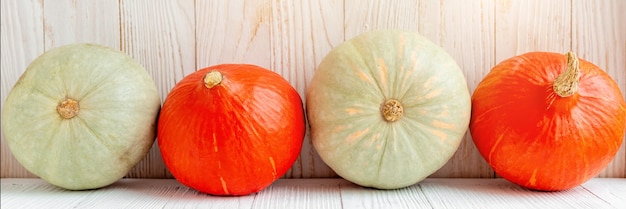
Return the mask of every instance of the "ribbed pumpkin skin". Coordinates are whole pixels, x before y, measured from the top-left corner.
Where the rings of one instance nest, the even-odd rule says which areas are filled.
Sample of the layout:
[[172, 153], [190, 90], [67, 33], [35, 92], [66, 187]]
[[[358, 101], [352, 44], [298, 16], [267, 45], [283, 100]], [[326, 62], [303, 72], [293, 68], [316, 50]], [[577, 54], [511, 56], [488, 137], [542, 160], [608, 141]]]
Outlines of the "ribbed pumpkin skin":
[[622, 142], [626, 125], [626, 105], [617, 85], [606, 73], [596, 66], [579, 58], [581, 74], [578, 90], [574, 95], [567, 97], [558, 96], [552, 89], [553, 82], [567, 67], [565, 54], [545, 52], [532, 52], [510, 58], [495, 66], [479, 85], [472, 96], [472, 117], [470, 127], [472, 137], [478, 150], [496, 172], [509, 181], [529, 189], [551, 191], [568, 189], [579, 185], [600, 173], [614, 157]]
[[[56, 186], [73, 190], [93, 189], [106, 186], [120, 179], [146, 155], [155, 140], [157, 115], [160, 107], [160, 100], [155, 83], [142, 66], [120, 51], [93, 44], [71, 44], [52, 49], [41, 55], [31, 63], [10, 92], [3, 109], [2, 124], [7, 143], [14, 156], [27, 170]], [[77, 101], [80, 108], [77, 115], [65, 120], [57, 110], [57, 106], [68, 98]]]
[[[299, 156], [305, 131], [305, 123], [303, 106], [300, 96], [290, 84], [278, 74], [254, 65], [223, 64], [202, 69], [186, 76], [172, 89], [164, 103], [159, 119], [158, 134], [158, 142], [165, 165], [179, 182], [201, 192], [216, 195], [244, 195], [260, 191], [285, 174]], [[221, 83], [211, 88], [206, 88], [203, 81], [204, 76], [210, 71], [218, 71], [223, 77]]]
[[[470, 96], [464, 76], [455, 61], [442, 49], [417, 33], [393, 30], [380, 30], [362, 34], [339, 45], [326, 56], [316, 70], [307, 90], [307, 110], [313, 145], [325, 163], [329, 165], [338, 175], [361, 186], [385, 189], [392, 189], [404, 187], [417, 183], [443, 166], [456, 151], [466, 131], [470, 116]], [[383, 102], [393, 98], [403, 105], [404, 113], [398, 120], [391, 122], [384, 119], [381, 111]]]

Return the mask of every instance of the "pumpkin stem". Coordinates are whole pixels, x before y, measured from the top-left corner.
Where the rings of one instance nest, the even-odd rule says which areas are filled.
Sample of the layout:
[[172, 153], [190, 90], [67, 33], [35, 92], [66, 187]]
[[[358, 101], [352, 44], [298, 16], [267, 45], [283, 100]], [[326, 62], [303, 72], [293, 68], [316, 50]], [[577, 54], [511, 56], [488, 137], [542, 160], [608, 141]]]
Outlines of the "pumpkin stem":
[[209, 89], [215, 86], [220, 84], [222, 82], [223, 78], [222, 74], [218, 71], [217, 70], [213, 70], [205, 74], [203, 81], [204, 81], [204, 83], [205, 87]]
[[567, 65], [567, 69], [556, 78], [553, 84], [553, 89], [556, 94], [562, 97], [567, 97], [572, 95], [577, 92], [579, 83], [580, 75], [579, 60], [575, 53], [571, 52], [566, 52]]
[[381, 111], [382, 114], [384, 119], [389, 122], [392, 122], [396, 121], [402, 117], [403, 113], [403, 107], [399, 101], [394, 99], [391, 99], [387, 100], [382, 104]]
[[60, 102], [60, 103], [57, 107], [57, 111], [59, 115], [65, 119], [70, 119], [76, 116], [80, 110], [79, 106], [78, 101], [74, 100], [70, 98], [66, 98], [64, 101]]

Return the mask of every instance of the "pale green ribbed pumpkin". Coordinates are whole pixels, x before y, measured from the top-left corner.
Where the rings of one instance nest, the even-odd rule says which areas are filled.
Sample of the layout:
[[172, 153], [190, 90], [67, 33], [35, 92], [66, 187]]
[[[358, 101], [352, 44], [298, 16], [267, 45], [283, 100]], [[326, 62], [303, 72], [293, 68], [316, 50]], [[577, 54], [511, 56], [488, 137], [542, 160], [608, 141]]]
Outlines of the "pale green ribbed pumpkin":
[[90, 44], [72, 44], [52, 49], [41, 55], [32, 62], [9, 93], [2, 113], [2, 125], [9, 148], [20, 164], [29, 171], [54, 185], [71, 190], [93, 189], [106, 186], [120, 179], [144, 157], [154, 142], [156, 132], [155, 125], [160, 105], [160, 100], [155, 83], [143, 67], [121, 51], [102, 46]]
[[402, 188], [419, 182], [442, 167], [456, 151], [468, 127], [471, 109], [470, 96], [464, 76], [456, 63], [443, 49], [416, 33], [396, 30], [381, 30], [362, 34], [337, 46], [320, 63], [308, 87], [306, 98], [307, 110], [313, 145], [325, 163], [343, 178], [363, 186], [384, 189]]

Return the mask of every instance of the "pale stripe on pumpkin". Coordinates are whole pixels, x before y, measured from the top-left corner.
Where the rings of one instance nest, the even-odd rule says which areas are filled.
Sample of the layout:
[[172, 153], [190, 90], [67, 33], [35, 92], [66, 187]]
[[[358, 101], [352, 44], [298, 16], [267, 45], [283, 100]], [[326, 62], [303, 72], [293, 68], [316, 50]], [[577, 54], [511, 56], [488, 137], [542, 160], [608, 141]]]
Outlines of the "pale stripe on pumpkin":
[[388, 72], [387, 71], [387, 67], [385, 62], [382, 58], [378, 58], [377, 61], [377, 67], [379, 71], [379, 76], [380, 80], [379, 80], [382, 92], [385, 97], [390, 96], [386, 94], [388, 93], [387, 88], [388, 84], [387, 79]]
[[229, 194], [229, 192], [225, 181], [222, 176], [220, 176], [220, 180], [223, 190], [225, 194]]
[[348, 144], [354, 144], [356, 141], [357, 140], [361, 138], [361, 137], [369, 132], [369, 128], [366, 128], [366, 129], [359, 131], [357, 131], [347, 137], [345, 140]]
[[275, 177], [276, 179], [277, 172], [275, 162], [273, 158], [273, 157], [270, 156], [269, 159], [270, 162], [273, 170], [272, 174], [274, 179]]

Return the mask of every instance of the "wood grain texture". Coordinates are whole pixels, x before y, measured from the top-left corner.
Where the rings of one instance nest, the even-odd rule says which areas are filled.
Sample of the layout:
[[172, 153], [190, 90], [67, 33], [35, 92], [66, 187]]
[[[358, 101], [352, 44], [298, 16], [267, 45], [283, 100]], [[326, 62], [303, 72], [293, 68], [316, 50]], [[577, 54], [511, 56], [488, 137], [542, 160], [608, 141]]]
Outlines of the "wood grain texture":
[[184, 186], [172, 179], [123, 179], [108, 187], [96, 190], [78, 191], [70, 191], [59, 189], [39, 179], [5, 179], [0, 181], [2, 201], [0, 207], [5, 208], [173, 208], [349, 208], [387, 208], [391, 209], [414, 208], [571, 208], [623, 208], [626, 204], [626, 181], [622, 179], [598, 178], [570, 190], [559, 192], [540, 192], [523, 189], [502, 179], [427, 179], [419, 183], [402, 189], [390, 190], [382, 190], [360, 187], [342, 179], [281, 179], [259, 193], [235, 197], [213, 196], [201, 193]]
[[[259, 193], [254, 194], [254, 200], [252, 208], [299, 208], [303, 209], [307, 208], [316, 209], [339, 208], [348, 208], [343, 203], [343, 197], [340, 189], [342, 185], [346, 183], [345, 181], [334, 181], [334, 179], [283, 179], [275, 182], [270, 186]], [[263, 195], [264, 192], [275, 194], [276, 195]]]
[[[0, 30], [0, 48], [2, 53], [0, 53], [1, 60], [0, 71], [0, 105], [3, 109], [7, 96], [11, 89], [30, 63], [44, 51], [43, 20], [43, 6], [41, 2], [36, 0], [21, 1], [11, 0], [6, 1], [0, 1], [0, 13], [1, 17]], [[34, 176], [23, 168], [12, 155], [5, 140], [4, 130], [0, 130], [0, 146], [0, 177], [32, 177]]]
[[[286, 1], [274, 0], [271, 5], [270, 32], [271, 48], [268, 49], [271, 61], [269, 68], [280, 74], [291, 83], [294, 88], [299, 92], [304, 104], [306, 88], [313, 75], [316, 67], [330, 50], [344, 40], [343, 29], [343, 2], [339, 1], [314, 0], [308, 1]], [[310, 137], [309, 129], [307, 129], [300, 156], [289, 171], [284, 176], [288, 178], [336, 177], [335, 173], [323, 162], [313, 147]]]
[[495, 60], [496, 64], [510, 57], [520, 54], [532, 51], [547, 51], [560, 52], [564, 53], [571, 50], [571, 29], [572, 27], [571, 0], [561, 0], [549, 1], [533, 0], [528, 1], [520, 0], [508, 0], [506, 1], [497, 1], [495, 5], [496, 20], [495, 21]]
[[[565, 191], [557, 192], [540, 192], [524, 189], [508, 182], [503, 179], [489, 180], [484, 179], [467, 181], [458, 181], [450, 180], [446, 182], [442, 182], [443, 179], [436, 179], [433, 181], [426, 181], [419, 184], [432, 204], [433, 208], [456, 208], [459, 204], [466, 208], [618, 208], [626, 205], [626, 200], [623, 199], [610, 202], [604, 199], [604, 197], [594, 193], [587, 188], [587, 186], [594, 188], [599, 187], [595, 184], [603, 184], [604, 182], [598, 179], [593, 180], [580, 186]], [[623, 196], [621, 187], [626, 184], [626, 181], [620, 179], [616, 181], [611, 181], [615, 184], [608, 188], [614, 195]], [[597, 198], [588, 198], [592, 196]]]
[[414, 209], [423, 208], [432, 208], [430, 201], [426, 196], [425, 192], [419, 184], [395, 190], [381, 190], [369, 188], [364, 188], [354, 184], [344, 184], [340, 187], [342, 202], [342, 206], [345, 208], [416, 208]]
[[[195, 5], [193, 0], [170, 1], [164, 0], [155, 1], [151, 0], [126, 0], [120, 2], [120, 12], [122, 41], [121, 39], [122, 50], [128, 54], [145, 67], [156, 83], [163, 102], [172, 87], [185, 76], [196, 70], [195, 24]], [[155, 142], [146, 157], [129, 173], [127, 177], [160, 178], [171, 178], [171, 175], [165, 166], [160, 154], [157, 143]]]
[[47, 1], [43, 2], [45, 49], [48, 50], [52, 48], [68, 44], [85, 42], [98, 44], [114, 48], [119, 50], [120, 44], [120, 29], [119, 6], [117, 1], [99, 0], [94, 0], [90, 1]]
[[197, 66], [201, 68], [224, 63], [244, 63], [258, 65], [266, 68], [270, 66], [270, 27], [271, 1], [256, 1], [235, 0], [231, 1], [197, 1], [195, 11], [196, 20], [195, 33], [196, 36]]
[[387, 0], [373, 1], [345, 0], [345, 23], [345, 39], [347, 40], [361, 33], [377, 29], [401, 29], [411, 31], [418, 31], [419, 25], [418, 19], [424, 16], [425, 9], [419, 8], [421, 1]]
[[[379, 1], [335, 0], [290, 1], [272, 0], [197, 1], [193, 0], [174, 1], [124, 0], [117, 1], [95, 0], [84, 1], [66, 0], [2, 0], [1, 5], [1, 38], [0, 105], [4, 105], [7, 94], [31, 61], [49, 48], [76, 42], [93, 42], [120, 49], [141, 63], [154, 79], [163, 101], [175, 83], [200, 68], [223, 63], [244, 63], [255, 64], [277, 72], [292, 84], [304, 99], [306, 87], [320, 61], [334, 46], [363, 32], [381, 28], [395, 28], [416, 31], [440, 45], [456, 60], [466, 76], [469, 89], [472, 91], [492, 66], [506, 58], [529, 51], [576, 51], [580, 57], [593, 62], [605, 70], [618, 84], [626, 98], [626, 28], [622, 20], [626, 19], [626, 1], [618, 0], [597, 1], [567, 0], [544, 1], [536, 0], [485, 0], [473, 1], [451, 0], [383, 0]], [[480, 156], [467, 133], [457, 152], [447, 164], [432, 177], [495, 177], [494, 173]], [[313, 148], [307, 131], [301, 155], [285, 178], [304, 178], [337, 177], [335, 173], [323, 163]], [[159, 178], [172, 178], [165, 166], [155, 143], [148, 155], [129, 173], [128, 177]], [[0, 177], [33, 177], [13, 157], [2, 134], [0, 142]], [[626, 143], [624, 143], [615, 159], [599, 177], [626, 177]], [[243, 201], [244, 209], [254, 203]]]
[[[470, 1], [455, 0], [451, 1], [420, 1], [420, 8], [425, 10], [427, 17], [420, 17], [419, 32], [443, 48], [454, 58], [466, 77], [468, 88], [471, 94], [480, 81], [493, 65], [494, 49], [494, 20], [495, 16], [493, 10], [494, 4], [493, 0]], [[476, 149], [469, 132], [467, 132], [456, 153], [438, 172], [434, 173], [431, 177], [493, 177], [494, 173]]]

